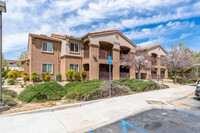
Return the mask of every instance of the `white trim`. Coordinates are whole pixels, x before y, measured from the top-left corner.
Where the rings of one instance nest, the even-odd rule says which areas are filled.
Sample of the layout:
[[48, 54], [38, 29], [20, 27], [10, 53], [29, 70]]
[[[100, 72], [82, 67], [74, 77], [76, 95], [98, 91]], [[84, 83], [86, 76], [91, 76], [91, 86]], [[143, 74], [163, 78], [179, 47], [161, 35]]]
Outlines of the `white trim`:
[[[74, 42], [69, 42], [70, 48], [69, 52], [78, 53], [80, 53], [80, 51], [79, 47], [80, 43]], [[73, 43], [74, 45], [74, 51], [71, 51], [71, 43]], [[78, 52], [75, 51], [75, 44], [77, 44], [78, 46]]]
[[79, 72], [79, 64], [70, 64], [70, 65], [69, 67], [72, 71], [73, 69], [70, 68], [70, 66], [73, 65], [78, 65], [78, 71], [75, 71], [74, 69], [75, 72]]

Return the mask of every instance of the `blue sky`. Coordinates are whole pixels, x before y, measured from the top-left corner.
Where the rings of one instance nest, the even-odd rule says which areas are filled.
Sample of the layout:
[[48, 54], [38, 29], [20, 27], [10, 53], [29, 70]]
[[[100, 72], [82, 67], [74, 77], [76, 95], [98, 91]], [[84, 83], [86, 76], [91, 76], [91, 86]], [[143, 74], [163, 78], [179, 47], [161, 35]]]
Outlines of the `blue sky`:
[[189, 47], [195, 50], [200, 50], [200, 0], [33, 0], [5, 0], [7, 7], [7, 13], [3, 13], [3, 53], [6, 59], [17, 59], [21, 51], [26, 51], [28, 43], [28, 33], [33, 33], [51, 35], [51, 33], [71, 35], [76, 37], [80, 37], [84, 35], [88, 32], [104, 30], [118, 29], [136, 44], [142, 47], [156, 44], [160, 44], [167, 49], [170, 45], [178, 43], [180, 40], [186, 44]]

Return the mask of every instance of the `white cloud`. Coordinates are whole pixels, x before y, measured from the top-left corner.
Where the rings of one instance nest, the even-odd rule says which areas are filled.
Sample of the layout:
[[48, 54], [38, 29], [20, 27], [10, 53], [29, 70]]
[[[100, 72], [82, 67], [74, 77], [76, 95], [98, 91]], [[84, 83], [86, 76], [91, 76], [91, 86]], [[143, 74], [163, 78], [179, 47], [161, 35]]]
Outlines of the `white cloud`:
[[134, 30], [127, 32], [125, 32], [125, 35], [130, 39], [136, 40], [140, 39], [153, 38], [157, 38], [159, 36], [165, 36], [174, 35], [172, 34], [179, 32], [177, 31], [182, 31], [188, 29], [186, 30], [191, 29], [196, 25], [192, 22], [186, 22], [188, 21], [181, 22], [177, 21], [175, 22], [169, 22], [165, 25], [160, 25], [156, 27], [148, 28], [144, 28], [141, 30]]
[[21, 34], [17, 33], [19, 34], [12, 34], [8, 35], [3, 38], [3, 52], [7, 52], [14, 51], [26, 48], [28, 46], [23, 44], [27, 44], [28, 42], [28, 34], [26, 33], [19, 33]]
[[[29, 32], [33, 33], [44, 34], [50, 35], [52, 33], [65, 34], [72, 35], [80, 37], [88, 32], [93, 31], [101, 30], [118, 29], [122, 31], [127, 28], [132, 29], [133, 38], [141, 38], [146, 36], [146, 38], [149, 36], [152, 30], [151, 28], [147, 28], [142, 31], [136, 30], [135, 27], [147, 25], [152, 24], [157, 24], [163, 22], [167, 22], [173, 20], [189, 18], [200, 15], [200, 1], [188, 6], [188, 2], [192, 0], [125, 0], [95, 0], [91, 1], [87, 0], [22, 0], [5, 0], [7, 4], [7, 8], [8, 12], [3, 15], [3, 52], [11, 52], [14, 50], [18, 50], [27, 47], [27, 38]], [[153, 32], [159, 31], [161, 34], [165, 32], [165, 25], [163, 28], [161, 24], [161, 27], [157, 27], [153, 29]], [[177, 26], [179, 24], [173, 23], [168, 23], [171, 28]], [[156, 38], [152, 38], [151, 41], [156, 40]], [[133, 36], [136, 32], [138, 36]], [[154, 36], [157, 34], [151, 34]]]

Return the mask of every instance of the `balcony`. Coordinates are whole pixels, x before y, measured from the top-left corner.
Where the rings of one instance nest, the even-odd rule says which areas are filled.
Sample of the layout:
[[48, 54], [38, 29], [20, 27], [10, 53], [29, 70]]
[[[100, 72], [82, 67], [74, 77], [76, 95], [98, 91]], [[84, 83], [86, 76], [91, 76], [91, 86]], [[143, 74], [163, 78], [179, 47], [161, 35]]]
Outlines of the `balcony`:
[[153, 59], [151, 62], [152, 65], [157, 65], [157, 63], [156, 59]]
[[99, 58], [102, 59], [108, 59], [108, 56], [112, 56], [112, 51], [110, 49], [109, 51], [105, 50], [100, 50], [99, 53]]

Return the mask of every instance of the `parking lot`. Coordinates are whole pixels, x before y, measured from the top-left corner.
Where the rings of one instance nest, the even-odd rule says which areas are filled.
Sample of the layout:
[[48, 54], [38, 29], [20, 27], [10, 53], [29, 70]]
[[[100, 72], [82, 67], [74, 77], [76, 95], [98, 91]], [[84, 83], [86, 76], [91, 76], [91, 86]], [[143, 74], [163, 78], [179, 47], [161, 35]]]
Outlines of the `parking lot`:
[[199, 133], [200, 131], [200, 102], [198, 99], [194, 99], [194, 95], [192, 95], [172, 103], [175, 106], [176, 110], [165, 110], [155, 109], [147, 111], [131, 117], [121, 120], [101, 128], [95, 130], [90, 132], [91, 133], [143, 133]]

